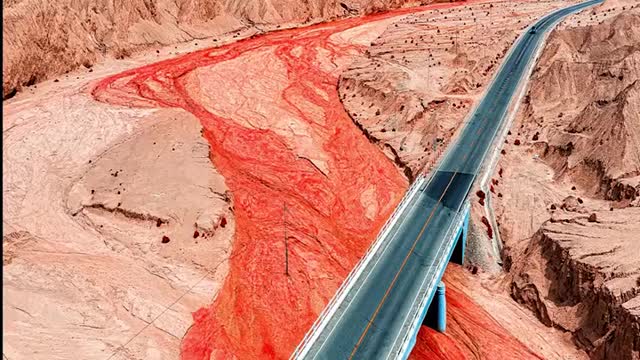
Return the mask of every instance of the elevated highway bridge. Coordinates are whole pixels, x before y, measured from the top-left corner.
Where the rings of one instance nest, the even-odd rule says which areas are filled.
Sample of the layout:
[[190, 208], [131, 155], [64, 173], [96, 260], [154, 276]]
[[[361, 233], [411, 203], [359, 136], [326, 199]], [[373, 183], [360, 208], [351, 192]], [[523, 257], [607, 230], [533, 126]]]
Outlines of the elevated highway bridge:
[[470, 115], [457, 139], [449, 147], [436, 168], [427, 176], [421, 176], [414, 182], [402, 201], [366, 254], [356, 266], [293, 354], [292, 359], [406, 359], [413, 348], [419, 328], [424, 322], [444, 331], [444, 288], [439, 286], [447, 263], [451, 260], [462, 263], [464, 254], [469, 214], [468, 196], [471, 188], [489, 151], [495, 147], [497, 134], [503, 128], [509, 108], [528, 77], [537, 55], [549, 30], [565, 16], [596, 4], [602, 0], [592, 0], [570, 6], [550, 13], [525, 30], [510, 51], [479, 104]]

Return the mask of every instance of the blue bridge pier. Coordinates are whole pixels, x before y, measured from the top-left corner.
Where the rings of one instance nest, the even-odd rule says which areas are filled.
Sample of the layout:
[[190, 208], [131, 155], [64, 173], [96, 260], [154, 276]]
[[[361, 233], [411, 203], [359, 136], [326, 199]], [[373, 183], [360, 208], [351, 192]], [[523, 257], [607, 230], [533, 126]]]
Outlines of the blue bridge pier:
[[445, 284], [441, 281], [437, 286], [435, 295], [429, 307], [425, 317], [421, 325], [427, 326], [439, 332], [444, 333], [446, 330], [446, 291]]
[[[416, 342], [418, 333], [421, 326], [426, 326], [444, 334], [446, 330], [446, 288], [442, 280], [446, 268], [446, 264], [438, 267], [436, 282], [431, 291], [427, 290], [421, 293], [423, 297], [420, 303], [420, 308], [416, 308], [415, 317], [416, 321], [412, 321], [407, 330], [408, 339], [404, 346], [399, 349], [400, 358], [407, 359]], [[450, 250], [443, 255], [443, 261], [456, 263], [462, 265], [464, 261], [468, 232], [470, 213], [470, 203], [466, 200], [455, 216], [445, 238], [445, 242], [450, 244]]]

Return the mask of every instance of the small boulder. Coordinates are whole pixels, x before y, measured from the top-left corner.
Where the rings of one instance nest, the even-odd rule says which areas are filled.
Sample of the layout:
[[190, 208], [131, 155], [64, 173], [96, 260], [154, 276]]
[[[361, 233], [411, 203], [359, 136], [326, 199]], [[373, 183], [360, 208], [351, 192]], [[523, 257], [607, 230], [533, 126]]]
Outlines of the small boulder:
[[577, 198], [573, 196], [569, 196], [564, 199], [560, 208], [567, 211], [573, 212], [577, 211], [577, 209], [579, 205]]

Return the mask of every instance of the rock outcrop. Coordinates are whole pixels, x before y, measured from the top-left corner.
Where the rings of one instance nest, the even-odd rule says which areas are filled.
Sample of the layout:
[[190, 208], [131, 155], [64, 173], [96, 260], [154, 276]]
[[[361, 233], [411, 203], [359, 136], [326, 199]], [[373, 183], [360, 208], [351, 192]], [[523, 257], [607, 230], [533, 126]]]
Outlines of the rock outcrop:
[[596, 221], [591, 221], [591, 216], [580, 214], [570, 215], [564, 212], [543, 225], [524, 252], [525, 261], [516, 261], [511, 271], [513, 278], [510, 286], [513, 297], [533, 311], [544, 324], [572, 333], [574, 341], [589, 352], [592, 359], [637, 359], [640, 354], [640, 256], [638, 250], [640, 243], [640, 208], [629, 208], [611, 212], [606, 210], [597, 212]]
[[505, 196], [496, 201], [501, 234], [505, 244], [503, 252], [507, 286], [513, 298], [527, 307], [546, 325], [570, 333], [573, 341], [593, 359], [640, 359], [640, 209], [637, 205], [640, 186], [640, 65], [640, 8], [636, 2], [608, 1], [602, 5], [570, 18], [552, 33], [534, 72], [532, 82], [509, 140], [523, 139], [521, 146], [507, 145], [499, 166], [504, 172], [500, 190]]
[[429, 13], [412, 15], [388, 28], [341, 76], [339, 86], [340, 98], [355, 124], [396, 163], [410, 181], [420, 171], [434, 163], [447, 145], [497, 69], [503, 56], [526, 25], [551, 9], [566, 4], [560, 2], [540, 3], [530, 2], [514, 3], [505, 2], [493, 4], [482, 3], [465, 5], [462, 9], [436, 11]]
[[30, 86], [50, 77], [68, 72], [82, 66], [88, 68], [105, 57], [123, 58], [138, 50], [153, 46], [163, 46], [196, 39], [206, 41], [208, 46], [215, 45], [219, 39], [207, 39], [213, 36], [234, 33], [233, 38], [243, 34], [335, 19], [341, 17], [364, 14], [399, 7], [410, 0], [381, 0], [373, 2], [362, 0], [341, 0], [341, 2], [325, 0], [299, 1], [277, 0], [254, 1], [216, 0], [162, 0], [158, 1], [136, 0], [117, 2], [102, 0], [96, 1], [48, 0], [13, 0], [3, 2], [3, 99], [11, 97], [24, 86]]
[[524, 112], [529, 121], [523, 124], [522, 132], [530, 139], [534, 133], [539, 135], [538, 141], [532, 141], [541, 152], [541, 156], [555, 171], [556, 177], [571, 181], [590, 194], [609, 200], [632, 202], [640, 195], [640, 44], [640, 9], [635, 8], [622, 13], [613, 20], [593, 25], [565, 29], [554, 32], [550, 37], [549, 44], [536, 69]]

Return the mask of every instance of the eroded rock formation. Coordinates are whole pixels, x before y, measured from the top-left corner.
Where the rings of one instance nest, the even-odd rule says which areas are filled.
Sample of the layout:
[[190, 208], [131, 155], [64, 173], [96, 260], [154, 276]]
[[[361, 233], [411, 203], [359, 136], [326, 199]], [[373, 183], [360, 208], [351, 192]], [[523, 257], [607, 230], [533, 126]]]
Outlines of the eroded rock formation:
[[14, 0], [3, 2], [3, 98], [11, 97], [24, 86], [31, 86], [45, 79], [68, 72], [82, 66], [89, 68], [106, 57], [125, 58], [135, 51], [152, 46], [163, 46], [196, 39], [206, 41], [211, 46], [216, 44], [218, 40], [209, 37], [232, 33], [233, 38], [249, 33], [335, 19], [341, 17], [365, 14], [400, 7], [409, 0], [380, 0], [376, 1], [354, 0], [330, 1], [326, 0], [298, 1], [276, 0], [253, 1], [215, 0], [163, 0], [159, 1], [137, 0], [118, 2], [103, 0], [98, 1], [46, 0]]
[[570, 215], [564, 212], [555, 216], [540, 229], [524, 251], [524, 257], [528, 260], [517, 259], [511, 271], [514, 275], [511, 285], [512, 296], [532, 310], [544, 324], [572, 333], [575, 341], [590, 353], [592, 359], [635, 359], [640, 351], [640, 257], [638, 251], [640, 228], [640, 208], [629, 208], [612, 212], [607, 210], [597, 211], [597, 221], [591, 221], [590, 216], [581, 214]]
[[497, 69], [504, 55], [525, 26], [552, 8], [567, 4], [558, 2], [543, 4], [532, 2], [514, 4], [505, 2], [494, 4], [480, 3], [467, 5], [459, 9], [412, 15], [388, 28], [368, 49], [364, 55], [356, 59], [349, 69], [341, 75], [339, 86], [340, 97], [354, 123], [399, 166], [410, 181], [420, 171], [434, 163], [447, 145]]
[[531, 85], [508, 143], [515, 138], [524, 139], [521, 146], [507, 145], [500, 164], [502, 180], [498, 188], [505, 195], [497, 201], [497, 210], [504, 247], [504, 268], [509, 272], [506, 283], [514, 299], [528, 307], [543, 323], [571, 334], [573, 341], [593, 359], [637, 359], [640, 354], [640, 213], [638, 206], [640, 171], [640, 98], [639, 94], [640, 58], [640, 9], [636, 2], [610, 1], [565, 21], [550, 37], [549, 43], [535, 69]]

